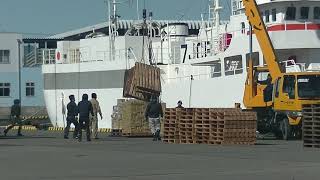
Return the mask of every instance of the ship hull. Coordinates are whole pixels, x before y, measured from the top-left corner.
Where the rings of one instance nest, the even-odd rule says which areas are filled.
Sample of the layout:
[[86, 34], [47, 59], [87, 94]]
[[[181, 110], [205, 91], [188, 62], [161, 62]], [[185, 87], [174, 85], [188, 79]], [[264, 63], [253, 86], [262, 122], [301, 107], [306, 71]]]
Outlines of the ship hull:
[[[234, 107], [234, 103], [242, 103], [243, 89], [246, 75], [244, 73], [228, 77], [213, 78], [194, 80], [185, 79], [173, 82], [167, 82], [162, 84], [162, 88], [161, 101], [165, 103], [167, 107], [175, 107], [178, 100], [182, 100], [184, 107]], [[69, 101], [68, 96], [73, 94], [76, 99], [76, 103], [80, 101], [83, 94], [88, 94], [90, 96], [93, 92], [97, 94], [104, 118], [99, 121], [99, 128], [112, 128], [112, 121], [111, 116], [113, 112], [113, 107], [117, 105], [117, 100], [123, 98], [123, 88], [94, 88], [95, 86], [92, 88], [85, 88], [75, 89], [57, 87], [56, 89], [45, 89], [44, 92], [46, 106], [50, 118], [53, 125], [57, 127], [64, 127], [66, 124], [66, 106]], [[64, 84], [60, 81], [66, 81], [57, 79], [55, 83], [58, 84]], [[112, 77], [116, 79], [122, 78], [124, 74], [117, 74], [122, 77]], [[108, 74], [108, 71], [104, 72]], [[88, 77], [86, 78], [90, 79], [92, 78]]]

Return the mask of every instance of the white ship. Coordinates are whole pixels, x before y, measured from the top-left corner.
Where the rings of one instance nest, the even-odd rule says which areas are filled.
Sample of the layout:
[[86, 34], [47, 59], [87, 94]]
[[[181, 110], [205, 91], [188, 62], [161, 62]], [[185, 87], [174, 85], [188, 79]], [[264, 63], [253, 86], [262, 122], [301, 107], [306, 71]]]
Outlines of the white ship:
[[[161, 100], [166, 103], [168, 107], [175, 107], [178, 100], [182, 100], [185, 107], [234, 107], [235, 103], [242, 103], [249, 55], [249, 48], [250, 31], [241, 0], [231, 0], [232, 11], [230, 21], [222, 23], [219, 15], [222, 8], [219, 5], [219, 1], [215, 0], [210, 9], [212, 14], [209, 22], [203, 21], [198, 36], [190, 35], [188, 23], [157, 23], [148, 18], [143, 22], [136, 23], [128, 31], [125, 36], [118, 36], [118, 19], [115, 0], [113, 0], [113, 13], [110, 17], [109, 24], [109, 36], [94, 32], [86, 38], [78, 41], [60, 41], [56, 50], [46, 50], [48, 54], [53, 54], [52, 58], [45, 58], [42, 69], [44, 77], [44, 95], [48, 113], [53, 125], [60, 127], [65, 126], [65, 106], [69, 100], [67, 96], [74, 94], [78, 102], [83, 94], [97, 93], [105, 119], [99, 122], [99, 128], [112, 128], [111, 117], [113, 106], [117, 104], [117, 100], [122, 98], [124, 71], [132, 67], [135, 62], [140, 62], [156, 64], [161, 70], [162, 89]], [[283, 63], [287, 71], [299, 71], [310, 68], [314, 70], [319, 70], [320, 44], [320, 0], [257, 0], [262, 15], [265, 22], [278, 57]], [[265, 65], [262, 52], [254, 35], [252, 45], [254, 65], [261, 66]], [[266, 77], [261, 76], [259, 80], [263, 81]]]

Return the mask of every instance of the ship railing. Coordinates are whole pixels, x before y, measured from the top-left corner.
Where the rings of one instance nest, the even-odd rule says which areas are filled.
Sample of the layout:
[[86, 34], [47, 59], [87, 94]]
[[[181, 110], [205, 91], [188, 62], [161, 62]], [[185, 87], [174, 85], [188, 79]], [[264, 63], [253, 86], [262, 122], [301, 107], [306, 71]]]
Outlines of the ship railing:
[[95, 61], [112, 61], [125, 60], [129, 58], [129, 59], [134, 57], [129, 56], [128, 49], [117, 49], [113, 51], [113, 53], [110, 51], [96, 51], [96, 60], [92, 60]]
[[96, 52], [88, 51], [81, 51], [80, 54], [80, 61], [83, 62], [88, 62], [103, 61], [107, 62], [114, 61], [129, 61], [127, 60], [139, 61], [138, 57], [136, 55], [137, 52], [132, 49], [133, 48], [130, 48], [126, 49], [117, 49], [113, 51], [94, 51]]
[[290, 72], [302, 72], [306, 71], [306, 63], [296, 63], [295, 60], [285, 60], [287, 61], [282, 61], [281, 63], [284, 67], [287, 73]]
[[[211, 75], [213, 74], [209, 73], [201, 73], [197, 74], [192, 74], [193, 80], [207, 79], [211, 78]], [[191, 76], [192, 75], [181, 75], [183, 76], [179, 76], [173, 77], [163, 78], [163, 80], [171, 81], [172, 80], [190, 80]]]
[[217, 68], [216, 68], [213, 66], [202, 66], [204, 67], [208, 67], [204, 69], [202, 68], [198, 68], [201, 66], [195, 66], [191, 69], [190, 70], [190, 65], [186, 64], [181, 64], [179, 65], [174, 65], [170, 66], [170, 68], [165, 71], [166, 76], [164, 76], [163, 80], [168, 82], [176, 80], [190, 80], [192, 75], [194, 81], [195, 80], [199, 80], [208, 79], [217, 78], [222, 76], [222, 72], [221, 69]]
[[55, 53], [56, 53], [56, 49], [38, 49], [37, 52], [36, 59], [36, 63], [41, 64], [41, 63], [44, 64], [55, 64], [56, 60]]
[[[169, 64], [180, 64], [182, 59], [181, 56], [181, 51], [180, 46], [175, 46], [177, 47], [165, 48], [153, 48], [152, 51], [152, 58], [154, 62], [158, 63]], [[148, 54], [146, 54], [146, 58], [148, 59]]]
[[[300, 21], [298, 22], [302, 24], [300, 25], [303, 25], [303, 28], [301, 28], [302, 26], [299, 26], [297, 30], [310, 30], [314, 29], [309, 25], [313, 25], [313, 22], [308, 21], [300, 22]], [[291, 29], [296, 30], [294, 29], [298, 27], [295, 25], [297, 27], [293, 27], [292, 24], [292, 22], [288, 21], [284, 21], [284, 26], [283, 24], [282, 30], [286, 31], [289, 30], [293, 30]]]
[[[208, 73], [202, 73], [196, 74], [192, 74], [193, 80], [202, 80], [216, 78], [221, 77], [221, 72], [210, 72]], [[166, 78], [162, 78], [163, 80], [168, 82], [178, 80], [189, 80], [191, 79], [191, 75], [185, 75], [181, 76], [171, 77]]]

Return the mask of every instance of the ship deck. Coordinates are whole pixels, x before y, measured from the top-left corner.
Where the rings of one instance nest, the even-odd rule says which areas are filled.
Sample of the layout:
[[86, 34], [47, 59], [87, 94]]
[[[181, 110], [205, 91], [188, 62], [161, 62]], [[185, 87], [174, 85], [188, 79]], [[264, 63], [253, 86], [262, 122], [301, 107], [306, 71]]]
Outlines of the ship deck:
[[230, 179], [261, 180], [275, 180], [280, 179], [295, 180], [302, 179], [307, 180], [318, 179], [320, 174], [320, 162], [319, 149], [304, 149], [301, 141], [293, 141], [259, 140], [256, 146], [223, 146], [167, 144], [159, 142], [153, 142], [148, 138], [135, 138], [107, 137], [107, 135], [101, 135], [101, 139], [91, 142], [84, 141], [80, 143], [72, 139], [64, 140], [61, 132], [34, 131], [26, 133], [26, 136], [21, 138], [0, 136], [0, 159], [1, 179], [20, 180], [51, 180], [55, 179], [64, 180], [70, 180], [74, 179], [81, 180], [123, 180], [127, 179], [134, 180], [150, 180], [177, 179], [182, 180], [205, 179], [226, 180]]

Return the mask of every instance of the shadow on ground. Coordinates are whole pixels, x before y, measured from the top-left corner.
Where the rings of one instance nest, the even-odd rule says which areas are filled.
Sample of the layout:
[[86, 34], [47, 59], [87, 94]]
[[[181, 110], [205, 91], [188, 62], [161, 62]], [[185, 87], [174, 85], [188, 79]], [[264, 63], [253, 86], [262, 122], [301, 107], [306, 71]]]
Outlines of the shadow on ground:
[[0, 136], [0, 139], [56, 139], [56, 137], [42, 136], [25, 136], [21, 137], [15, 136]]

